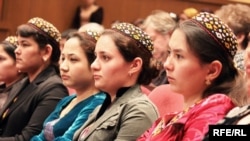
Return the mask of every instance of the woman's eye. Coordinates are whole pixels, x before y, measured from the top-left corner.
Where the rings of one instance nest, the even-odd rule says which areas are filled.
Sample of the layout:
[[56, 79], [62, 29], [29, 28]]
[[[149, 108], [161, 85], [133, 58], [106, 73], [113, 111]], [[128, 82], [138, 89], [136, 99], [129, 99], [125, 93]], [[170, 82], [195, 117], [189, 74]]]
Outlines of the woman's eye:
[[25, 47], [30, 45], [26, 43], [20, 43], [22, 44], [18, 44], [18, 46]]
[[78, 60], [75, 58], [70, 58], [71, 63], [72, 62], [76, 62]]
[[178, 54], [176, 54], [176, 58], [179, 59], [183, 58], [182, 57], [182, 55]]
[[171, 52], [169, 51], [171, 50], [167, 50], [167, 55], [169, 56]]
[[5, 60], [5, 58], [0, 56], [0, 61]]
[[74, 62], [78, 61], [78, 59], [77, 58], [72, 56], [72, 57], [69, 58], [69, 61]]
[[64, 61], [66, 59], [63, 57], [61, 57], [61, 61]]
[[103, 60], [108, 61], [109, 59], [109, 57], [105, 55], [102, 56]]

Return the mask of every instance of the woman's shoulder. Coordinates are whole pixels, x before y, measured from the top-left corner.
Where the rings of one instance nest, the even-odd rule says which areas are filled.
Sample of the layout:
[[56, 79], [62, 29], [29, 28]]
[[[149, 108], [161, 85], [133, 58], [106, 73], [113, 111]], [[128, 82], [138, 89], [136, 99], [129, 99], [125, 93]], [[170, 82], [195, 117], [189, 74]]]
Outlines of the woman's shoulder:
[[153, 104], [153, 103], [145, 94], [141, 94], [141, 95], [142, 96], [134, 97], [127, 102], [126, 102], [124, 106], [125, 108], [130, 110], [133, 111], [139, 111], [143, 112], [147, 111], [147, 113], [152, 115], [154, 114], [158, 116], [159, 114], [157, 107]]
[[99, 92], [93, 95], [94, 100], [95, 99], [105, 99], [107, 95], [105, 92]]
[[224, 115], [230, 110], [235, 107], [235, 106], [232, 101], [229, 97], [223, 94], [214, 94], [200, 101], [193, 107], [191, 111], [192, 111], [197, 114], [206, 113], [220, 114], [224, 114]]
[[86, 99], [80, 102], [79, 104], [81, 105], [85, 105], [85, 107], [91, 108], [92, 106], [92, 108], [102, 104], [104, 101], [106, 97], [106, 94], [103, 92], [99, 92], [95, 94], [94, 94]]
[[209, 96], [202, 101], [202, 104], [205, 105], [209, 104], [212, 105], [216, 105], [226, 103], [232, 104], [232, 101], [230, 97], [224, 94], [216, 93], [218, 94], [214, 94]]
[[66, 103], [70, 101], [76, 97], [76, 95], [74, 94], [72, 95], [70, 95], [65, 97], [61, 99], [61, 102], [63, 103], [67, 102]]

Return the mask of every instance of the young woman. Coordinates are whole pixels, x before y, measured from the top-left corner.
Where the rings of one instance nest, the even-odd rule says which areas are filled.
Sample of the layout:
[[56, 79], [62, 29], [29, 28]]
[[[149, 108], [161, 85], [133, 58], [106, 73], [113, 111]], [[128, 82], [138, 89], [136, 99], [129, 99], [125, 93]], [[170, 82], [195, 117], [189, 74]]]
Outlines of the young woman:
[[[217, 125], [245, 125], [249, 126], [250, 122], [250, 105], [249, 103], [244, 106], [238, 106], [229, 111], [226, 116], [217, 123]], [[248, 44], [245, 50], [244, 62], [245, 78], [246, 79], [248, 96], [250, 96], [250, 33], [249, 31], [248, 38]], [[208, 132], [203, 140], [204, 141], [209, 141], [210, 137]], [[248, 135], [244, 137], [247, 138], [248, 138]], [[246, 131], [245, 129], [244, 132]]]
[[80, 34], [78, 33], [73, 34], [66, 42], [61, 54], [61, 58], [60, 69], [62, 79], [64, 84], [68, 87], [72, 88], [76, 90], [76, 94], [66, 97], [59, 102], [56, 108], [48, 117], [45, 121], [43, 131], [38, 135], [32, 138], [31, 141], [56, 141], [54, 140], [63, 141], [72, 141], [74, 132], [86, 121], [89, 115], [98, 105], [102, 104], [106, 96], [104, 92], [100, 92], [94, 85], [94, 81], [92, 73], [90, 68], [90, 64], [94, 61], [95, 57], [94, 51], [97, 37], [98, 39], [98, 33], [87, 31]]
[[3, 89], [0, 90], [0, 108], [1, 110], [6, 101], [9, 95], [9, 93], [14, 84], [16, 83], [23, 78], [24, 78], [25, 75], [22, 73], [20, 73], [16, 67], [16, 59], [14, 51], [16, 49], [17, 45], [17, 37], [15, 36], [10, 36], [0, 43], [0, 81], [4, 83], [3, 85], [4, 85]]
[[68, 95], [67, 89], [63, 84], [59, 75], [57, 65], [60, 55], [60, 50], [59, 46], [60, 34], [56, 28], [50, 23], [41, 18], [32, 18], [25, 24], [19, 26], [17, 30], [17, 35], [18, 45], [15, 51], [16, 59], [16, 66], [18, 70], [27, 74], [27, 78], [20, 81], [13, 87], [9, 93], [9, 96], [6, 102], [6, 106], [0, 111], [0, 130], [1, 128], [0, 137], [0, 141], [25, 141], [30, 140], [31, 137], [39, 133], [42, 129], [42, 125], [45, 119], [54, 109], [59, 100]]
[[96, 109], [85, 123], [75, 134], [74, 140], [85, 141], [102, 141], [125, 140], [134, 140], [149, 127], [158, 116], [158, 112], [156, 108], [145, 94], [141, 93], [140, 84], [149, 84], [154, 77], [156, 77], [159, 71], [151, 64], [152, 54], [151, 52], [153, 48], [152, 43], [148, 35], [143, 32], [140, 28], [128, 23], [120, 23], [115, 25], [110, 29], [108, 29], [103, 32], [97, 42], [95, 50], [96, 58], [91, 67], [95, 81], [95, 86], [101, 90], [107, 93], [107, 97], [101, 107]]
[[141, 141], [157, 141], [161, 140], [176, 141], [186, 140], [199, 141], [203, 138], [207, 131], [210, 124], [214, 124], [220, 120], [230, 110], [237, 105], [243, 105], [247, 103], [247, 95], [245, 90], [243, 77], [234, 66], [233, 59], [237, 49], [237, 39], [228, 26], [221, 22], [221, 20], [212, 14], [206, 13], [200, 13], [192, 19], [182, 22], [174, 31], [170, 39], [168, 52], [169, 54], [164, 66], [167, 72], [167, 76], [172, 90], [184, 96], [184, 111], [177, 113], [170, 113], [158, 119], [149, 130], [144, 133], [141, 137], [136, 140]]

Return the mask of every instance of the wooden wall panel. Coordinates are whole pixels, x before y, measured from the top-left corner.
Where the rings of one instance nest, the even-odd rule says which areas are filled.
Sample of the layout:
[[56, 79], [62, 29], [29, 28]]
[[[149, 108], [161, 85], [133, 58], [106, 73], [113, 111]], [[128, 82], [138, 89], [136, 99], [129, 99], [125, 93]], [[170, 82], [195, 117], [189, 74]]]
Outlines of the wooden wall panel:
[[[55, 25], [61, 32], [69, 27], [71, 23], [72, 17], [74, 13], [77, 6], [78, 5], [79, 5], [81, 0], [74, 0], [73, 2], [70, 0], [3, 0], [3, 4], [2, 13], [3, 14], [2, 19], [0, 22], [0, 35], [0, 40], [3, 40], [3, 37], [1, 35], [10, 35], [14, 35], [17, 27], [19, 25], [27, 22], [29, 19], [37, 16], [45, 19], [49, 21]], [[1, 32], [5, 32], [2, 34], [1, 33]]]
[[169, 12], [174, 12], [178, 14], [185, 8], [189, 7], [193, 7], [199, 9], [209, 8], [213, 10], [217, 9], [222, 5], [220, 4], [209, 3], [211, 4], [203, 3], [201, 3], [188, 0], [98, 0], [98, 4], [103, 6], [105, 11], [105, 16], [104, 25], [109, 27], [112, 22], [113, 21], [118, 20], [128, 22], [130, 22], [138, 18], [144, 18], [153, 10], [158, 9], [162, 9]]
[[[27, 20], [33, 17], [38, 16], [43, 18], [49, 21], [55, 25], [61, 32], [69, 28], [74, 14], [77, 6], [81, 3], [81, 0], [0, 0], [2, 3], [1, 13], [0, 26], [0, 41], [8, 35], [15, 34], [16, 28], [19, 25], [27, 22]], [[226, 0], [223, 0], [223, 3], [216, 3], [217, 0], [97, 0], [97, 4], [103, 6], [104, 10], [104, 21], [103, 25], [106, 27], [110, 27], [111, 23], [116, 20], [127, 22], [131, 22], [138, 18], [145, 18], [153, 10], [157, 9], [161, 9], [165, 10], [169, 12], [174, 12], [178, 14], [185, 8], [189, 7], [193, 7], [199, 9], [205, 8], [209, 8], [215, 10], [225, 3], [230, 3]]]

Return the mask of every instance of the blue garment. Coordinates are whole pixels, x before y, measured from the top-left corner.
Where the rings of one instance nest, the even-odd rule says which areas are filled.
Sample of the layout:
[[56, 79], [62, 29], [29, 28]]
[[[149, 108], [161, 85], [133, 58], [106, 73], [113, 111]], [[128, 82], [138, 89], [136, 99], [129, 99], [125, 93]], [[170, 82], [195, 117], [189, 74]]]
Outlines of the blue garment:
[[74, 133], [77, 129], [81, 127], [88, 118], [89, 114], [99, 105], [102, 104], [106, 96], [104, 92], [100, 92], [94, 95], [93, 95], [86, 99], [80, 102], [68, 113], [63, 117], [59, 118], [60, 116], [61, 111], [77, 96], [75, 95], [71, 95], [66, 97], [60, 101], [54, 111], [48, 116], [43, 125], [44, 127], [42, 131], [39, 135], [34, 136], [31, 140], [32, 141], [46, 141], [44, 133], [44, 130], [47, 123], [54, 120], [59, 119], [54, 125], [53, 128], [53, 133], [54, 137], [53, 141], [72, 141]]

